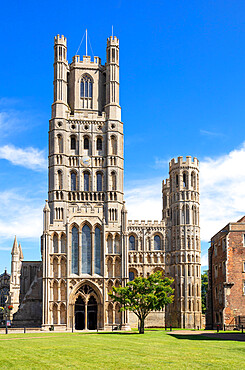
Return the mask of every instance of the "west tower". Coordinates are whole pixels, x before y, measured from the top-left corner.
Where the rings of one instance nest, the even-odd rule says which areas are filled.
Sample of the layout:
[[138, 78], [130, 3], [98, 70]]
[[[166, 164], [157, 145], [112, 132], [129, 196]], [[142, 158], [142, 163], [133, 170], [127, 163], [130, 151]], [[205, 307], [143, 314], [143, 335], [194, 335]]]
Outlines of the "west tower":
[[52, 105], [52, 117], [49, 124], [49, 187], [48, 200], [44, 209], [44, 232], [42, 237], [43, 277], [43, 328], [52, 324], [69, 329], [73, 326], [78, 329], [90, 329], [105, 328], [115, 323], [127, 328], [127, 314], [118, 313], [119, 307], [109, 302], [108, 291], [115, 285], [125, 285], [128, 273], [127, 268], [126, 212], [123, 197], [123, 124], [121, 120], [121, 109], [119, 103], [119, 41], [116, 36], [108, 38], [106, 52], [107, 63], [103, 66], [99, 57], [82, 56], [75, 55], [69, 65], [67, 61], [67, 42], [66, 37], [57, 35], [54, 41], [54, 101]]

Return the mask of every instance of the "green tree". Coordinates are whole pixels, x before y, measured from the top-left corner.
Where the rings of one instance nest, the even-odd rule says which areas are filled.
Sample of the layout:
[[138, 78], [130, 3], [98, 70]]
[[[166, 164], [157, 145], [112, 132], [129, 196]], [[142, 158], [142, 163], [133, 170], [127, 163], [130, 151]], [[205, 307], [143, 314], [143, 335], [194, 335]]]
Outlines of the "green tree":
[[150, 312], [154, 310], [159, 311], [163, 309], [165, 305], [170, 304], [173, 300], [173, 289], [170, 287], [174, 280], [163, 276], [161, 272], [158, 271], [146, 278], [140, 277], [135, 278], [133, 281], [127, 283], [125, 287], [113, 287], [113, 291], [108, 293], [110, 297], [111, 297], [113, 301], [121, 303], [120, 311], [128, 310], [134, 312], [138, 318], [140, 323], [139, 328], [139, 333], [142, 334], [144, 333], [144, 323], [146, 318]]
[[206, 298], [208, 287], [208, 270], [205, 270], [201, 276], [201, 289], [202, 307], [202, 313], [204, 314], [206, 311]]

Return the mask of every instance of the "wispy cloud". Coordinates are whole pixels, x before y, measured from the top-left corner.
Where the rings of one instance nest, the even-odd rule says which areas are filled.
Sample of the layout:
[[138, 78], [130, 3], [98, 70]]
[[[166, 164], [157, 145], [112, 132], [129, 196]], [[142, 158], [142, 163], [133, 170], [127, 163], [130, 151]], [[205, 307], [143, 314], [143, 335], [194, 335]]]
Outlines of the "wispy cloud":
[[31, 147], [23, 149], [21, 148], [16, 148], [15, 146], [11, 145], [6, 145], [1, 147], [0, 148], [0, 159], [4, 159], [10, 161], [12, 164], [38, 171], [42, 170], [46, 170], [47, 166], [46, 156], [45, 155], [45, 151], [43, 150], [39, 150]]
[[201, 135], [205, 135], [211, 137], [223, 137], [226, 136], [222, 133], [216, 132], [206, 130], [202, 130], [201, 128], [200, 133]]

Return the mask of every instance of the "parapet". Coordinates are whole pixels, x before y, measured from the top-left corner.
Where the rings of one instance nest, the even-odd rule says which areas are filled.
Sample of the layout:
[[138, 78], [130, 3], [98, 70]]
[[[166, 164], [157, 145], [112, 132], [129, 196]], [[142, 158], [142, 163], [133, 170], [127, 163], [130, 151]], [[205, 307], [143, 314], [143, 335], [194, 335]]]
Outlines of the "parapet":
[[162, 182], [162, 192], [164, 190], [168, 190], [169, 187], [170, 189], [170, 180], [168, 179], [164, 180]]
[[182, 156], [179, 156], [176, 162], [174, 157], [170, 162], [169, 165], [169, 170], [172, 170], [181, 166], [184, 166], [189, 167], [187, 166], [194, 167], [198, 167], [199, 165], [199, 160], [195, 157], [193, 157], [193, 161], [191, 156], [186, 156], [186, 161], [185, 159], [184, 161]]
[[142, 221], [136, 220], [128, 220], [128, 225], [126, 226], [145, 227], [164, 227], [165, 225], [164, 221], [160, 220], [162, 221], [154, 220], [155, 221], [149, 220], [140, 220]]
[[111, 37], [107, 38], [107, 47], [112, 45], [114, 46], [118, 46], [119, 44], [119, 39], [115, 36], [109, 36]]
[[73, 56], [72, 60], [72, 64], [74, 65], [81, 64], [85, 64], [96, 65], [94, 66], [99, 65], [101, 65], [101, 60], [100, 58], [96, 56], [94, 57], [94, 61], [91, 61], [91, 56], [83, 56], [83, 58], [84, 59], [80, 60], [80, 55], [76, 55], [74, 56]]
[[65, 36], [63, 35], [60, 36], [59, 33], [58, 35], [54, 37], [54, 43], [55, 45], [59, 44], [60, 45], [64, 45], [66, 48], [67, 44], [67, 40]]

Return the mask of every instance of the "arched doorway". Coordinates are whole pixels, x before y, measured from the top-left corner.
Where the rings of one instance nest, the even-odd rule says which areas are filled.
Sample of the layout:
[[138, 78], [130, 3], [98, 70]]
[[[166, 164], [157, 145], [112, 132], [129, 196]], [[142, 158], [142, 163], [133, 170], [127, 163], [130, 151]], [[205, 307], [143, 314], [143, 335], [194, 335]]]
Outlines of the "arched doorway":
[[77, 291], [74, 297], [73, 304], [72, 312], [74, 316], [71, 321], [75, 327], [76, 330], [96, 330], [97, 328], [101, 328], [103, 324], [101, 323], [102, 311], [103, 307], [100, 302], [101, 302], [101, 297], [99, 294], [100, 292], [90, 286], [90, 284], [85, 284], [80, 286]]
[[93, 330], [97, 329], [97, 303], [96, 299], [92, 296], [91, 296], [88, 302], [87, 309], [88, 324], [88, 328], [89, 330]]
[[79, 296], [76, 301], [75, 304], [75, 329], [78, 330], [84, 330], [85, 328], [85, 303], [81, 296]]

